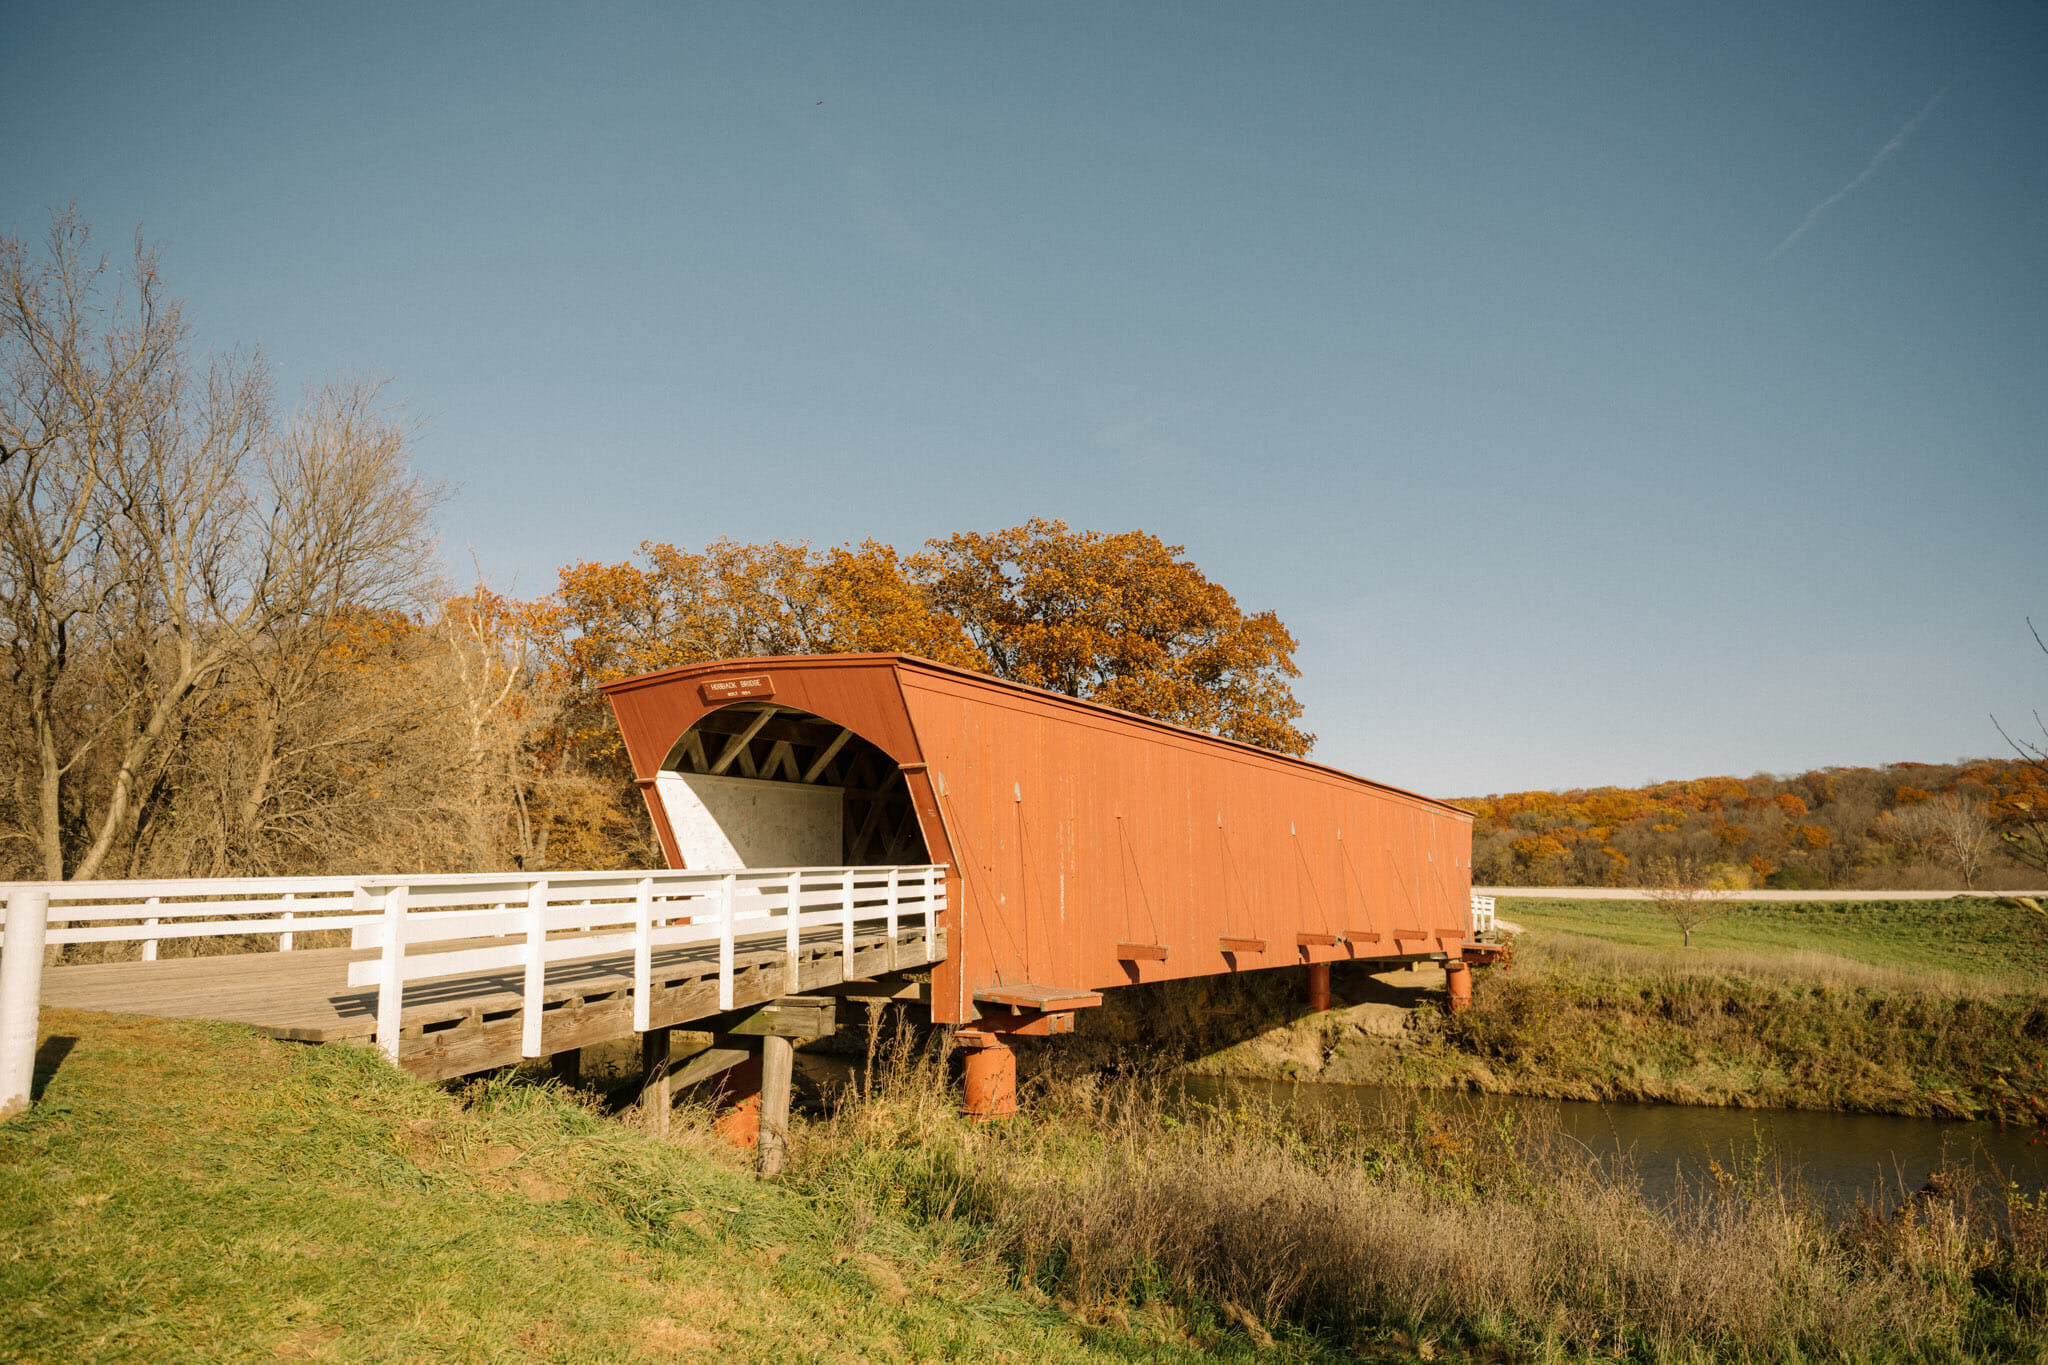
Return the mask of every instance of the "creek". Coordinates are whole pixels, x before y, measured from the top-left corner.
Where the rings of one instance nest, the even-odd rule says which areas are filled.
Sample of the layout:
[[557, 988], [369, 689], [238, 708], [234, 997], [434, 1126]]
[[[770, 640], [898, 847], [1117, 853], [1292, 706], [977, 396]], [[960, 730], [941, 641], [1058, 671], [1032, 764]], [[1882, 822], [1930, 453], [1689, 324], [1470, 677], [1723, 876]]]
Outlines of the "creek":
[[1946, 1165], [1972, 1167], [1990, 1188], [2007, 1179], [2032, 1196], [2048, 1193], [2048, 1150], [2026, 1129], [1974, 1122], [1821, 1111], [1723, 1108], [1633, 1103], [1602, 1103], [1509, 1096], [1473, 1097], [1390, 1088], [1189, 1076], [1184, 1091], [1192, 1099], [1213, 1103], [1250, 1098], [1284, 1107], [1334, 1109], [1367, 1117], [1426, 1105], [1471, 1107], [1553, 1121], [1598, 1160], [1631, 1166], [1651, 1202], [1666, 1202], [1683, 1186], [1696, 1190], [1713, 1181], [1710, 1161], [1733, 1173], [1748, 1170], [1761, 1158], [1768, 1169], [1792, 1175], [1838, 1218], [1863, 1203], [1889, 1210], [1922, 1188], [1931, 1173]]

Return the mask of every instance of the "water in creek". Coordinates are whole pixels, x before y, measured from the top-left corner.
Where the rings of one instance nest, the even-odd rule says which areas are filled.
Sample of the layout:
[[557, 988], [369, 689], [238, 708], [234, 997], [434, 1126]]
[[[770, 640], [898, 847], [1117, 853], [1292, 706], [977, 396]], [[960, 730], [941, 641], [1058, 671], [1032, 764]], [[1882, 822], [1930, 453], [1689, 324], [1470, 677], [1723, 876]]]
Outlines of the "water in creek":
[[[1710, 1159], [1729, 1169], [1748, 1162], [1762, 1148], [1838, 1214], [1853, 1209], [1860, 1198], [1887, 1208], [1922, 1187], [1930, 1173], [1946, 1164], [1969, 1164], [1989, 1180], [2010, 1179], [2032, 1195], [2048, 1191], [2048, 1147], [2031, 1142], [2028, 1130], [1989, 1124], [1823, 1111], [1738, 1109], [1628, 1103], [1599, 1103], [1500, 1096], [1477, 1098], [1435, 1096], [1420, 1102], [1488, 1106], [1553, 1118], [1595, 1157], [1628, 1156], [1653, 1202], [1670, 1197], [1681, 1179], [1692, 1189], [1708, 1178]], [[1335, 1108], [1363, 1113], [1404, 1109], [1419, 1102], [1415, 1091], [1191, 1076], [1185, 1083], [1190, 1098], [1215, 1102], [1242, 1095], [1284, 1106]]]

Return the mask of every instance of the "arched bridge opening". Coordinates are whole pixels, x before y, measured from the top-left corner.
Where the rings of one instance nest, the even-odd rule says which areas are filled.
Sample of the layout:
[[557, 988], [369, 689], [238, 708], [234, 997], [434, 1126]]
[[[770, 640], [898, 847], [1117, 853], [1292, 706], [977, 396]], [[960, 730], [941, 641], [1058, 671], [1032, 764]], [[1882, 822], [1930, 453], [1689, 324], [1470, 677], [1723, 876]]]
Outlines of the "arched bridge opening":
[[881, 746], [839, 723], [794, 706], [763, 700], [734, 702], [706, 713], [679, 736], [660, 765], [654, 784], [680, 866], [700, 870], [827, 865], [872, 866], [928, 863], [930, 856], [904, 770]]

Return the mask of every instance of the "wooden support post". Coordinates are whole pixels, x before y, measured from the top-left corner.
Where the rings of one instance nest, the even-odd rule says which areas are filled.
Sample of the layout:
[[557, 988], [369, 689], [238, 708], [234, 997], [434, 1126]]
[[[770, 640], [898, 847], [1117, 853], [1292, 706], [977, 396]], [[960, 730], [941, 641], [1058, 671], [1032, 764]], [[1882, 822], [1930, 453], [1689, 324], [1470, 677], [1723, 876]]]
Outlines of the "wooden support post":
[[1307, 1000], [1309, 1012], [1315, 1014], [1326, 1012], [1332, 1007], [1330, 964], [1310, 964], [1307, 968]]
[[4, 947], [0, 947], [0, 1121], [25, 1111], [31, 1100], [39, 1022], [40, 994], [45, 951], [50, 896], [47, 891], [17, 891], [8, 896]]
[[550, 1068], [555, 1079], [568, 1088], [580, 1088], [581, 1082], [580, 1049], [569, 1049], [550, 1056]]
[[641, 1033], [643, 1070], [641, 1105], [643, 1116], [654, 1133], [664, 1135], [668, 1133], [671, 1107], [669, 1078], [671, 1033], [667, 1027]]
[[759, 1172], [764, 1178], [778, 1175], [786, 1166], [793, 1059], [793, 1043], [789, 1038], [770, 1034], [763, 1037], [762, 1083], [759, 1137]]

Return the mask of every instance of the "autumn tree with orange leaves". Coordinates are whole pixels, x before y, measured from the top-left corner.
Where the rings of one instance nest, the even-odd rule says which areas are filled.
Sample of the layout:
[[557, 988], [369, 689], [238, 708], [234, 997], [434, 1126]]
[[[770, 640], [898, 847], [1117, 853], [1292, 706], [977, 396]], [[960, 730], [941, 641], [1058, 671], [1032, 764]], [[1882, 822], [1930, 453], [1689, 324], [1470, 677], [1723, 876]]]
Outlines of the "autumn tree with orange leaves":
[[1301, 710], [1290, 689], [1294, 640], [1271, 612], [1248, 616], [1175, 547], [1144, 533], [1074, 532], [1061, 522], [1036, 520], [1008, 530], [935, 539], [914, 555], [872, 541], [818, 552], [803, 544], [715, 541], [698, 551], [647, 541], [634, 561], [567, 565], [552, 595], [517, 606], [519, 628], [531, 649], [539, 692], [553, 699], [558, 722], [536, 743], [537, 768], [559, 779], [576, 772], [606, 780], [613, 795], [601, 812], [580, 804], [575, 818], [557, 822], [548, 857], [596, 866], [637, 856], [648, 835], [601, 684], [619, 678], [717, 658], [896, 651], [983, 672], [1289, 753], [1305, 753], [1314, 738], [1293, 725]]
[[1246, 615], [1229, 592], [1209, 579], [1176, 547], [1142, 531], [1109, 534], [1070, 530], [1064, 522], [1037, 519], [995, 533], [964, 533], [933, 541], [907, 567], [927, 589], [936, 612], [959, 621], [991, 674], [1293, 755], [1307, 754], [1315, 738], [1294, 725], [1303, 710], [1292, 694], [1294, 639], [1272, 611]]

